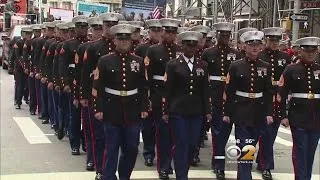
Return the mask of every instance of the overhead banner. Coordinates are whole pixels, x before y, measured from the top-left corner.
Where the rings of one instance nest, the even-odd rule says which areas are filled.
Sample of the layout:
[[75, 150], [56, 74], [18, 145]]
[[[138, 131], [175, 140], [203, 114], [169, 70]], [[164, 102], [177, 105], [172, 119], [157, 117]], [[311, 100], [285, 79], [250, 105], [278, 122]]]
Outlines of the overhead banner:
[[84, 15], [89, 17], [90, 16], [96, 16], [102, 13], [105, 13], [110, 11], [110, 5], [106, 4], [90, 3], [86, 2], [78, 1], [77, 6], [77, 14], [80, 15]]
[[126, 19], [127, 20], [141, 20], [143, 21], [148, 19], [152, 19], [152, 12], [156, 6], [157, 6], [162, 9], [163, 13], [166, 5], [166, 0], [122, 0], [122, 13]]
[[57, 19], [68, 22], [68, 21], [72, 21], [72, 19], [74, 16], [74, 11], [72, 10], [67, 9], [53, 8], [50, 7], [49, 10], [49, 14], [53, 16], [55, 20], [56, 19]]

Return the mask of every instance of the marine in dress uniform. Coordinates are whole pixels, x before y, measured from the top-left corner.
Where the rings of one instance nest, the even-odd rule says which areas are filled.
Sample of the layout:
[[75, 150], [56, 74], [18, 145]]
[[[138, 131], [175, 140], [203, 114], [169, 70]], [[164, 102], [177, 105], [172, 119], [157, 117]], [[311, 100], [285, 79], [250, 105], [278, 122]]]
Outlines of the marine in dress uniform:
[[[207, 35], [210, 31], [211, 30], [209, 27], [201, 25], [197, 25], [189, 29], [189, 31], [195, 31], [199, 32], [203, 34], [203, 37], [199, 39], [197, 47], [197, 51], [195, 55], [195, 58], [201, 58], [203, 50], [205, 49], [205, 44], [207, 39]], [[193, 160], [191, 164], [193, 166], [195, 166], [200, 162], [199, 153], [201, 147], [204, 147], [204, 141], [207, 134], [206, 131], [206, 127], [208, 127], [207, 122], [204, 118], [203, 120], [204, 120], [201, 126], [201, 133], [199, 137], [198, 145], [194, 151], [195, 152]]]
[[[70, 39], [68, 35], [69, 27], [68, 23], [63, 24], [59, 25], [58, 24], [60, 31], [60, 41], [58, 42], [54, 51], [52, 67], [52, 81], [54, 89], [53, 93], [55, 98], [54, 97], [54, 102], [53, 102], [56, 108], [57, 118], [55, 122], [55, 133], [57, 136], [57, 131], [60, 126], [61, 118], [62, 112], [65, 112], [62, 110], [69, 108], [64, 105], [67, 104], [63, 102], [66, 102], [60, 99], [65, 98], [60, 94], [62, 93], [61, 84], [61, 79], [59, 75], [59, 53], [61, 49], [63, 44], [66, 40]], [[67, 114], [65, 118], [69, 118], [69, 114]], [[63, 128], [68, 129], [68, 125], [67, 125]]]
[[52, 70], [54, 70], [54, 62], [55, 52], [59, 43], [63, 40], [62, 39], [61, 37], [65, 35], [66, 32], [67, 34], [68, 28], [65, 23], [58, 23], [56, 24], [55, 35], [55, 41], [52, 42], [49, 47], [46, 54], [44, 66], [45, 71], [45, 75], [44, 72], [42, 75], [46, 78], [47, 82], [48, 96], [48, 112], [51, 125], [51, 127], [55, 130], [57, 130], [59, 126], [59, 112], [58, 114], [59, 108], [58, 109], [59, 100], [59, 95], [55, 90], [54, 83], [55, 85], [56, 78], [54, 73], [58, 73], [57, 72]]
[[[95, 117], [99, 120], [103, 122], [105, 138], [106, 156], [106, 160], [103, 175], [103, 180], [117, 180], [116, 173], [118, 168], [119, 179], [129, 180], [136, 161], [138, 150], [140, 130], [141, 119], [145, 119], [148, 115], [147, 110], [147, 83], [145, 75], [145, 68], [142, 58], [131, 54], [132, 42], [131, 35], [136, 30], [134, 26], [127, 24], [120, 24], [111, 27], [110, 31], [115, 35], [115, 40], [116, 49], [114, 53], [104, 56], [99, 59], [94, 78], [95, 82], [93, 92], [97, 97], [94, 101], [94, 107]], [[121, 147], [121, 152], [118, 166], [119, 151]]]
[[[73, 18], [72, 21], [76, 26], [75, 31], [75, 38], [65, 41], [60, 51], [59, 60], [59, 75], [61, 79], [61, 87], [63, 91], [60, 95], [60, 99], [67, 108], [62, 110], [63, 114], [59, 116], [59, 127], [57, 135], [58, 139], [62, 139], [65, 134], [64, 129], [66, 124], [70, 121], [69, 128], [69, 139], [72, 152], [70, 153], [73, 155], [80, 155], [81, 124], [81, 118], [80, 95], [80, 86], [78, 81], [80, 73], [78, 73], [76, 67], [78, 62], [77, 55], [77, 51], [80, 44], [87, 42], [87, 35], [88, 25], [87, 21], [88, 17], [81, 15]], [[70, 114], [70, 117], [69, 117], [65, 114]]]
[[135, 33], [132, 33], [133, 52], [134, 52], [136, 48], [141, 42], [141, 40], [142, 40], [140, 35], [141, 29], [144, 25], [145, 24], [141, 21], [127, 21], [127, 23], [135, 27], [137, 29], [133, 32]]
[[257, 143], [260, 133], [260, 128], [266, 124], [272, 124], [273, 120], [272, 113], [273, 115], [273, 101], [272, 103], [273, 89], [271, 79], [271, 67], [269, 63], [260, 60], [258, 56], [261, 50], [261, 46], [264, 35], [262, 31], [249, 31], [241, 35], [245, 43], [246, 57], [243, 59], [233, 62], [230, 66], [227, 78], [225, 94], [226, 103], [225, 106], [225, 110], [223, 120], [225, 122], [229, 122], [233, 121], [235, 125], [235, 136], [237, 145], [241, 152], [244, 148], [248, 148], [250, 155], [242, 153], [238, 160], [238, 171], [237, 180], [248, 180], [252, 179], [251, 170], [252, 172], [252, 161], [254, 157], [255, 146]]
[[[142, 127], [143, 149], [143, 156], [145, 160], [145, 165], [148, 166], [153, 166], [153, 161], [155, 157], [155, 124], [154, 119], [152, 114], [151, 101], [149, 105], [150, 106], [148, 118], [142, 122]], [[134, 54], [144, 59], [146, 57], [149, 47], [158, 43], [159, 43], [161, 36], [162, 30], [162, 26], [159, 20], [157, 19], [150, 19], [152, 20], [147, 20], [145, 24], [149, 31], [149, 37], [148, 41], [137, 46], [135, 50]]]
[[33, 46], [34, 48], [37, 40], [41, 35], [41, 31], [42, 29], [41, 25], [32, 25], [31, 27], [33, 31], [33, 38], [25, 42], [25, 45], [23, 49], [23, 60], [25, 64], [25, 72], [28, 76], [28, 83], [30, 95], [29, 110], [29, 111], [31, 115], [35, 115], [36, 113], [38, 101], [37, 103], [37, 96], [35, 80], [34, 67], [34, 55]]
[[68, 34], [70, 39], [75, 38], [75, 34], [76, 36], [75, 31], [75, 24], [71, 21], [72, 22], [67, 22], [67, 24], [66, 24], [68, 27]]
[[217, 175], [217, 179], [224, 179], [225, 173], [224, 174], [225, 166], [225, 147], [229, 138], [232, 129], [233, 123], [227, 123], [223, 121], [224, 106], [223, 97], [223, 93], [225, 85], [226, 77], [231, 62], [236, 60], [240, 58], [239, 53], [234, 49], [229, 46], [229, 42], [231, 34], [234, 24], [225, 22], [213, 24], [213, 28], [217, 31], [217, 45], [213, 47], [207, 49], [203, 52], [202, 56], [202, 60], [206, 61], [208, 64], [212, 103], [213, 109], [213, 115], [212, 113], [213, 120], [211, 121], [212, 141], [213, 154], [212, 157], [212, 168]]
[[210, 31], [209, 31], [206, 38], [205, 48], [209, 48], [214, 46], [216, 42], [216, 31], [214, 30]]
[[[86, 164], [86, 169], [89, 171], [93, 171], [95, 166], [96, 166], [97, 178], [99, 173], [102, 174], [102, 167], [97, 167], [97, 162], [96, 164], [97, 159], [100, 163], [101, 162], [103, 158], [102, 156], [97, 156], [97, 153], [95, 151], [95, 133], [94, 135], [96, 124], [97, 124], [93, 113], [92, 104], [89, 105], [87, 100], [84, 100], [82, 96], [83, 95], [81, 79], [76, 80], [81, 83], [80, 86], [80, 100], [82, 107], [81, 112], [82, 110], [82, 119], [83, 117], [82, 126], [83, 128], [86, 145], [86, 151], [87, 155]], [[92, 35], [92, 41], [90, 41], [86, 43], [80, 45], [77, 51], [77, 56], [78, 60], [77, 67], [78, 68], [77, 72], [82, 73], [83, 65], [83, 58], [86, 50], [88, 46], [101, 37], [103, 30], [103, 21], [97, 17], [93, 17], [88, 19], [88, 23], [91, 29]], [[79, 76], [75, 76], [81, 78], [81, 74]]]
[[278, 82], [282, 73], [287, 65], [290, 64], [291, 60], [290, 56], [286, 53], [279, 51], [279, 41], [284, 31], [282, 28], [276, 27], [272, 27], [270, 28], [266, 28], [261, 31], [264, 32], [266, 41], [266, 46], [265, 50], [261, 52], [259, 56], [262, 61], [268, 62], [271, 66], [271, 74], [272, 82], [274, 89], [274, 112], [273, 116], [274, 120], [274, 123], [261, 129], [261, 136], [259, 140], [259, 150], [258, 155], [256, 161], [258, 165], [257, 169], [261, 171], [264, 179], [272, 179], [272, 175], [270, 170], [274, 169], [274, 158], [273, 147], [277, 134], [280, 125], [279, 110], [279, 104], [277, 95], [278, 89]]
[[33, 48], [34, 57], [33, 60], [34, 63], [33, 63], [35, 78], [36, 89], [36, 93], [38, 105], [38, 111], [39, 119], [46, 119], [48, 115], [46, 113], [42, 107], [42, 103], [41, 99], [42, 95], [41, 96], [42, 88], [41, 78], [40, 71], [40, 58], [42, 51], [42, 49], [46, 41], [47, 40], [52, 38], [54, 34], [54, 27], [50, 24], [53, 22], [44, 22], [42, 25], [42, 32], [43, 36], [39, 38], [36, 39]]
[[177, 46], [174, 42], [176, 38], [177, 31], [180, 21], [175, 19], [163, 18], [160, 22], [165, 32], [162, 35], [162, 42], [158, 44], [150, 46], [147, 52], [147, 55], [144, 60], [145, 66], [146, 66], [147, 76], [150, 88], [150, 98], [152, 106], [152, 114], [155, 122], [156, 128], [156, 135], [157, 157], [157, 168], [159, 175], [159, 179], [167, 179], [169, 178], [168, 174], [172, 174], [171, 162], [172, 160], [171, 150], [173, 145], [172, 138], [170, 134], [170, 129], [169, 124], [162, 120], [162, 104], [161, 99], [163, 96], [165, 91], [164, 82], [165, 67], [167, 63], [171, 60], [176, 58]]
[[242, 38], [241, 40], [241, 35], [246, 32], [256, 30], [258, 29], [254, 28], [246, 27], [248, 28], [243, 28], [238, 30], [238, 34], [239, 40], [238, 49], [240, 53], [242, 58], [246, 57], [245, 51], [243, 47], [244, 45], [245, 47], [245, 42], [244, 42]]
[[299, 53], [298, 55], [299, 49], [299, 45], [295, 43], [295, 41], [291, 43], [291, 47], [293, 54], [291, 58], [291, 62], [294, 63], [298, 62], [299, 60]]
[[[113, 26], [118, 24], [118, 21], [124, 19], [122, 15], [118, 13], [104, 13], [99, 15], [99, 19], [103, 22], [103, 30], [102, 37], [96, 40], [89, 44], [83, 56], [83, 66], [81, 74], [81, 80], [80, 84], [81, 88], [81, 102], [87, 102], [88, 106], [90, 106], [90, 109], [93, 109], [93, 97], [91, 92], [93, 83], [93, 73], [97, 65], [98, 59], [103, 56], [109, 54], [113, 52], [115, 48], [113, 41], [114, 35], [110, 33], [110, 28]], [[103, 124], [99, 121], [93, 116], [90, 116], [92, 123], [93, 121], [94, 145], [95, 165], [97, 176], [96, 174], [96, 179], [102, 179], [104, 156], [105, 144], [104, 135], [104, 131]]]
[[[46, 64], [46, 60], [47, 52], [48, 51], [51, 44], [56, 41], [55, 37], [53, 35], [52, 38], [45, 41], [44, 46], [43, 44], [42, 51], [40, 56], [39, 65], [39, 70], [41, 82], [40, 86], [41, 94], [41, 98], [40, 96], [42, 110], [45, 115], [43, 118], [42, 124], [46, 124], [50, 123], [52, 127], [53, 123], [53, 119], [52, 115], [53, 114], [49, 114], [48, 89], [48, 83], [47, 79], [45, 75], [47, 74]], [[55, 31], [56, 24], [57, 24], [61, 21], [54, 21], [47, 25], [54, 29]]]
[[22, 38], [17, 40], [14, 46], [13, 45], [14, 49], [13, 52], [16, 59], [15, 58], [14, 65], [14, 75], [16, 83], [15, 88], [15, 103], [16, 101], [15, 108], [17, 109], [21, 109], [22, 100], [23, 96], [27, 96], [25, 94], [25, 88], [27, 85], [28, 76], [27, 71], [26, 71], [28, 67], [26, 63], [23, 59], [23, 49], [26, 48], [25, 42], [30, 40], [32, 35], [32, 27], [28, 26], [26, 27], [21, 28]]
[[206, 62], [196, 58], [197, 49], [197, 45], [203, 36], [202, 33], [194, 31], [188, 31], [178, 34], [178, 42], [181, 41], [182, 45], [183, 54], [167, 63], [165, 73], [165, 82], [166, 92], [162, 100], [163, 104], [163, 120], [172, 126], [172, 135], [174, 143], [173, 156], [175, 171], [177, 180], [188, 180], [188, 170], [194, 158], [194, 154], [197, 149], [199, 137], [201, 132], [204, 117], [206, 114], [206, 119], [211, 120], [211, 107], [208, 74], [208, 65]]
[[[299, 55], [300, 57], [300, 62], [293, 64], [287, 66], [282, 75], [279, 82], [281, 102], [280, 109], [281, 119], [281, 124], [285, 126], [291, 125], [290, 126], [293, 142], [292, 157], [294, 167], [295, 180], [311, 180], [312, 176], [313, 163], [315, 154], [320, 136], [320, 65], [315, 62], [317, 54], [317, 50], [320, 45], [320, 38], [316, 37], [306, 37], [296, 40], [296, 42], [300, 47]], [[289, 103], [288, 115], [286, 108], [286, 100], [288, 97], [288, 93], [291, 93], [291, 99]]]

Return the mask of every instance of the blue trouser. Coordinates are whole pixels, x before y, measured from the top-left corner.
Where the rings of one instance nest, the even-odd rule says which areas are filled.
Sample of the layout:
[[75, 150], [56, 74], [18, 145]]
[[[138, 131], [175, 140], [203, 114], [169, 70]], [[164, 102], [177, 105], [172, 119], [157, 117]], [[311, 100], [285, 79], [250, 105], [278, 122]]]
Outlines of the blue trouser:
[[41, 82], [40, 80], [35, 78], [35, 87], [36, 99], [38, 110], [38, 115], [42, 114], [41, 113], [41, 92], [40, 88], [41, 90], [40, 86]]
[[28, 76], [29, 88], [30, 94], [29, 109], [30, 112], [36, 112], [37, 108], [37, 102], [38, 104], [37, 100], [36, 85], [36, 81], [34, 77], [32, 77]]
[[278, 131], [280, 124], [280, 119], [275, 118], [273, 123], [270, 125], [265, 124], [261, 129], [260, 133], [259, 144], [259, 150], [257, 154], [257, 158], [256, 161], [258, 164], [258, 169], [262, 171], [265, 170], [270, 170], [274, 169], [274, 151], [273, 149], [275, 140], [277, 136]]
[[204, 141], [204, 140], [206, 133], [206, 121], [204, 118], [203, 121], [201, 123], [201, 129], [199, 139], [196, 147], [195, 148], [194, 152], [195, 152], [193, 157], [195, 158], [199, 156], [201, 145]]
[[83, 129], [85, 134], [87, 154], [87, 163], [92, 162], [95, 164], [96, 172], [98, 173], [102, 173], [103, 171], [103, 162], [105, 146], [104, 131], [103, 123], [96, 119], [93, 112], [92, 104], [90, 103], [88, 107], [84, 107], [82, 108], [83, 118]]
[[185, 116], [177, 114], [170, 114], [169, 118], [170, 118], [169, 122], [172, 129], [172, 133], [174, 144], [173, 153], [173, 157], [176, 176], [176, 180], [188, 180], [188, 173], [191, 162], [194, 156], [195, 150], [197, 146], [201, 130], [201, 127], [203, 119], [202, 115], [190, 116]]
[[60, 92], [59, 99], [58, 113], [59, 129], [63, 131], [69, 131], [69, 127], [71, 116], [71, 106], [70, 102], [71, 97], [68, 93], [62, 92]]
[[157, 150], [157, 168], [158, 172], [163, 171], [167, 171], [171, 170], [172, 154], [173, 140], [171, 134], [171, 130], [169, 124], [165, 122], [162, 118], [162, 113], [157, 113], [155, 111], [153, 115], [155, 119], [156, 129], [156, 135], [155, 135]]
[[41, 116], [44, 118], [48, 118], [49, 114], [48, 116], [48, 96], [47, 83], [42, 83], [41, 81], [40, 85], [41, 97], [40, 96], [41, 100]]
[[24, 77], [25, 75], [24, 79], [25, 81], [24, 86], [23, 97], [26, 102], [29, 101], [29, 86], [28, 79], [28, 75], [24, 73]]
[[71, 149], [78, 149], [80, 148], [81, 130], [81, 108], [79, 103], [79, 107], [77, 107], [74, 105], [73, 104], [73, 99], [71, 96], [71, 94], [69, 94], [70, 98], [69, 97], [70, 103], [69, 101], [71, 108], [71, 116], [69, 130], [69, 138]]
[[155, 156], [155, 123], [152, 114], [149, 114], [148, 118], [142, 121], [142, 129], [143, 147], [143, 155], [145, 160], [150, 159], [154, 160]]
[[213, 118], [211, 122], [212, 145], [212, 158], [211, 165], [212, 169], [214, 169], [224, 171], [225, 169], [225, 148], [227, 144], [230, 134], [232, 130], [233, 123], [232, 122], [228, 123], [223, 122], [223, 113], [221, 108], [213, 108], [213, 112], [212, 116]]
[[[259, 137], [260, 129], [259, 127], [250, 127], [243, 125], [236, 125], [235, 130], [235, 136], [237, 141], [237, 145], [242, 152], [241, 155], [238, 160], [237, 180], [252, 180], [252, 173], [251, 175], [252, 168], [252, 164], [251, 159], [240, 159], [246, 156], [247, 154], [248, 156], [247, 151], [242, 151], [245, 146], [250, 145], [254, 146], [255, 147], [257, 143]], [[254, 155], [254, 151], [253, 151], [253, 155]], [[248, 151], [251, 152], [252, 152], [252, 151]]]
[[[140, 135], [140, 123], [131, 125], [121, 126], [117, 126], [110, 123], [104, 123], [104, 127], [106, 154], [106, 160], [104, 168], [103, 176], [103, 180], [117, 180], [116, 173], [118, 167], [119, 178], [121, 180], [129, 180], [132, 172], [135, 165], [138, 152], [139, 139]], [[121, 147], [121, 154], [119, 160], [119, 167], [118, 165], [119, 149]]]
[[17, 71], [16, 73], [15, 71], [15, 76], [16, 84], [15, 89], [16, 87], [15, 96], [15, 100], [18, 105], [21, 105], [22, 103], [22, 99], [25, 94], [25, 89], [27, 82], [27, 77], [25, 73], [23, 72]]
[[295, 176], [295, 180], [311, 180], [312, 175], [312, 171], [315, 153], [316, 149], [317, 149], [318, 143], [320, 136], [320, 132], [318, 131], [307, 130], [305, 129], [293, 127], [291, 125], [291, 129], [293, 144], [292, 155], [292, 159], [294, 167]]
[[47, 90], [48, 102], [48, 113], [51, 126], [52, 125], [54, 125], [56, 121], [55, 112], [54, 97], [54, 91], [56, 90], [51, 90], [47, 88], [48, 92]]

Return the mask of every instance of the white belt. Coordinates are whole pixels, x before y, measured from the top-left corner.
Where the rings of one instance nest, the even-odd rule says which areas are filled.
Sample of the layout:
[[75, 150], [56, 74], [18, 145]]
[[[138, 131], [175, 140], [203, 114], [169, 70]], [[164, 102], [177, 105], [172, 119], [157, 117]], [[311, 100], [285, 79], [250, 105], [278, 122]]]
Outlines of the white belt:
[[262, 92], [258, 93], [249, 93], [240, 91], [236, 91], [236, 95], [243, 97], [249, 98], [253, 98], [251, 99], [255, 98], [259, 98], [263, 97], [263, 93]]
[[215, 81], [226, 81], [226, 77], [224, 76], [209, 76], [209, 79]]
[[75, 64], [69, 64], [70, 69], [71, 68], [75, 68]]
[[105, 93], [106, 92], [110, 94], [121, 96], [130, 96], [138, 93], [138, 89], [137, 88], [132, 90], [126, 91], [122, 91], [111, 89], [106, 87], [105, 89]]
[[291, 96], [297, 98], [314, 99], [320, 99], [320, 94], [306, 93], [292, 93]]
[[153, 79], [156, 80], [164, 81], [164, 76], [156, 75], [155, 76], [154, 74]]

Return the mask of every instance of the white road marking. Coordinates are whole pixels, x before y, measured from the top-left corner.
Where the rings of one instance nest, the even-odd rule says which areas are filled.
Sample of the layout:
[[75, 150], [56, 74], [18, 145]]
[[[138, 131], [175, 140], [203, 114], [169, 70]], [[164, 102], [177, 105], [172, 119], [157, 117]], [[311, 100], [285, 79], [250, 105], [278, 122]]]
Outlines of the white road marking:
[[288, 147], [292, 147], [293, 145], [294, 144], [290, 141], [288, 141], [277, 136], [275, 142], [283, 145]]
[[143, 143], [142, 133], [140, 131], [140, 143]]
[[[55, 172], [56, 173], [49, 173], [27, 174], [5, 175], [1, 175], [1, 180], [16, 180], [20, 179], [29, 180], [44, 180], [42, 179], [51, 180], [75, 180], [73, 179], [82, 180], [94, 179], [96, 173], [90, 172], [63, 172], [59, 173]], [[216, 177], [211, 170], [189, 170], [189, 178], [192, 179], [205, 179], [203, 178], [212, 179]], [[130, 179], [135, 179], [139, 180], [146, 179], [158, 179], [158, 175], [157, 171], [133, 171]], [[294, 179], [294, 174], [290, 173], [272, 173], [274, 180]], [[226, 171], [225, 174], [227, 179], [237, 179], [237, 171]], [[256, 172], [252, 172], [252, 178], [258, 180], [262, 180], [261, 173]], [[320, 175], [313, 175], [312, 179], [319, 179]], [[171, 174], [170, 178], [174, 178], [176, 176]]]
[[51, 143], [51, 142], [41, 130], [33, 121], [30, 117], [13, 117], [14, 120], [18, 125], [23, 133], [23, 134], [30, 144], [46, 144]]
[[46, 136], [55, 136], [55, 134], [43, 134]]
[[290, 135], [291, 135], [291, 130], [287, 128], [284, 128], [280, 126], [278, 132], [284, 133]]

